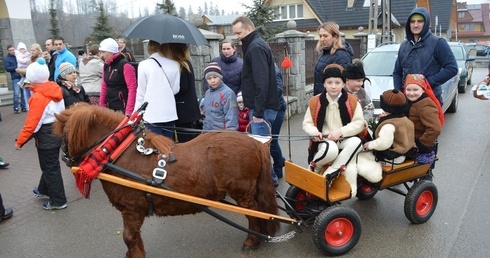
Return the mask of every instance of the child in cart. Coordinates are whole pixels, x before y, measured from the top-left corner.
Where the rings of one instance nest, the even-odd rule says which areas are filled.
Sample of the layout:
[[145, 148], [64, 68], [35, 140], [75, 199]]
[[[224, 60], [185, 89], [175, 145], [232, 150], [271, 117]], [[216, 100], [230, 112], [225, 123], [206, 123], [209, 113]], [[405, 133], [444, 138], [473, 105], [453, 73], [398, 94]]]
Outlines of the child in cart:
[[373, 150], [377, 161], [386, 162], [393, 164], [401, 164], [406, 158], [405, 154], [414, 147], [414, 125], [412, 121], [406, 117], [405, 112], [408, 103], [407, 99], [403, 93], [395, 89], [385, 91], [380, 97], [380, 105], [384, 112], [380, 115], [379, 122], [374, 133], [374, 140], [365, 143], [363, 147], [367, 150]]
[[437, 138], [440, 134], [444, 123], [444, 114], [440, 105], [425, 77], [420, 74], [410, 74], [406, 76], [404, 90], [407, 97], [410, 103], [410, 107], [408, 111], [408, 118], [414, 123], [415, 143], [416, 147], [412, 152], [417, 162], [422, 163], [433, 163], [435, 159], [435, 145]]
[[[303, 129], [307, 134], [311, 136], [308, 159], [311, 170], [325, 176], [338, 174], [341, 168], [346, 164], [362, 150], [362, 142], [358, 135], [366, 131], [362, 108], [354, 95], [349, 93], [344, 89], [345, 83], [345, 79], [342, 66], [335, 64], [330, 64], [325, 69], [323, 73], [323, 83], [325, 90], [321, 93], [311, 98], [303, 122]], [[323, 167], [328, 164], [330, 165], [323, 173]]]

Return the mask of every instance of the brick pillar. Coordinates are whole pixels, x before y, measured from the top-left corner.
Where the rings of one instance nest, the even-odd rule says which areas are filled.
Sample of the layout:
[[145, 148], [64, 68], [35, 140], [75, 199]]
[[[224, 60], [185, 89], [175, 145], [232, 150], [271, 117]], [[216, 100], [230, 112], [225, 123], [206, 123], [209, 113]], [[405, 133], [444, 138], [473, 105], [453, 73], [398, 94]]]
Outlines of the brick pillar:
[[354, 38], [359, 39], [361, 40], [359, 57], [362, 58], [367, 52], [367, 46], [368, 34], [364, 32], [364, 29], [361, 25], [358, 29], [359, 32], [355, 33], [353, 36]]
[[297, 24], [293, 21], [288, 21], [288, 28], [290, 29], [282, 33], [277, 34], [276, 38], [278, 42], [288, 42], [289, 57], [294, 65], [290, 68], [289, 79], [287, 83], [284, 77], [284, 84], [287, 84], [288, 92], [284, 92], [285, 99], [288, 103], [290, 112], [287, 116], [288, 117], [294, 114], [301, 114], [305, 112], [308, 105], [308, 100], [306, 95], [305, 86], [306, 81], [305, 70], [305, 38], [309, 36], [305, 33], [295, 30]]
[[190, 46], [191, 57], [194, 70], [195, 78], [196, 93], [199, 98], [203, 97], [205, 93], [205, 90], [203, 86], [204, 79], [204, 70], [208, 63], [210, 63], [212, 59], [219, 56], [220, 50], [220, 42], [223, 38], [223, 35], [205, 30], [200, 30], [208, 41], [210, 46], [200, 45], [202, 46]]

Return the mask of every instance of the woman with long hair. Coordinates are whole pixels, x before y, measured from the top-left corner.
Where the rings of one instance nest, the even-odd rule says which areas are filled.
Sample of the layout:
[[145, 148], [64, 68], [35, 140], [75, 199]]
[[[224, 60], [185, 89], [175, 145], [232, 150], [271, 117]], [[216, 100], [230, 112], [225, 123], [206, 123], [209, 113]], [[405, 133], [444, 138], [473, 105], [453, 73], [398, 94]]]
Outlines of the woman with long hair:
[[333, 63], [341, 65], [345, 68], [346, 65], [351, 63], [352, 49], [345, 44], [342, 39], [338, 24], [332, 22], [328, 22], [319, 26], [318, 33], [320, 38], [317, 44], [316, 48], [321, 54], [315, 66], [314, 80], [315, 78], [314, 87], [314, 95], [320, 94], [321, 92], [325, 90], [322, 80], [323, 76], [323, 72], [326, 66]]
[[180, 89], [179, 81], [180, 77], [179, 67], [179, 63], [171, 59], [172, 55], [171, 49], [168, 44], [163, 44], [150, 40], [148, 44], [148, 50], [149, 58], [139, 63], [138, 68], [138, 85], [136, 93], [135, 107], [139, 107], [145, 102], [149, 102], [143, 118], [145, 120], [147, 129], [155, 133], [166, 136], [173, 139], [173, 128], [178, 117], [174, 95], [178, 93]]
[[200, 116], [199, 104], [197, 98], [195, 84], [195, 77], [193, 67], [191, 63], [191, 58], [189, 48], [187, 44], [171, 43], [173, 44], [168, 44], [171, 50], [171, 58], [179, 63], [180, 73], [180, 90], [175, 96], [176, 106], [178, 118], [175, 122], [176, 129], [175, 142], [187, 142], [198, 135], [184, 129], [195, 129]]

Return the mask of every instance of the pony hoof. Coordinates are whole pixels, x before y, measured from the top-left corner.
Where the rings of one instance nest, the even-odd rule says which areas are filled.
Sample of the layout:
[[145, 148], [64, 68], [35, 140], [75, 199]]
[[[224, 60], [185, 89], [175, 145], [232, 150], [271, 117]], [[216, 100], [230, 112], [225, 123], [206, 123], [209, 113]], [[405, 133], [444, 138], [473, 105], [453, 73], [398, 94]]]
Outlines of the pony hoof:
[[256, 250], [257, 250], [258, 247], [257, 246], [253, 247], [255, 246], [246, 246], [244, 245], [241, 250], [242, 253], [244, 254], [251, 253]]

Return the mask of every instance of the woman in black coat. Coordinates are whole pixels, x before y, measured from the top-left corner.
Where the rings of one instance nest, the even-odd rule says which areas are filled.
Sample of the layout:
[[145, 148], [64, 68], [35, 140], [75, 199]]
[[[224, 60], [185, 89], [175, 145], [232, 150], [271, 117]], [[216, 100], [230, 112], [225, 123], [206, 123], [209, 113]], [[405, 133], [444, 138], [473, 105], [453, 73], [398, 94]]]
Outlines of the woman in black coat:
[[196, 124], [200, 117], [199, 105], [196, 93], [194, 71], [190, 61], [191, 59], [189, 50], [187, 44], [174, 43], [176, 44], [170, 44], [172, 51], [172, 59], [176, 61], [180, 64], [181, 73], [180, 80], [180, 91], [175, 96], [178, 120], [175, 122], [176, 128], [175, 141], [180, 143], [190, 141], [200, 133], [192, 132], [192, 130], [196, 128]]

